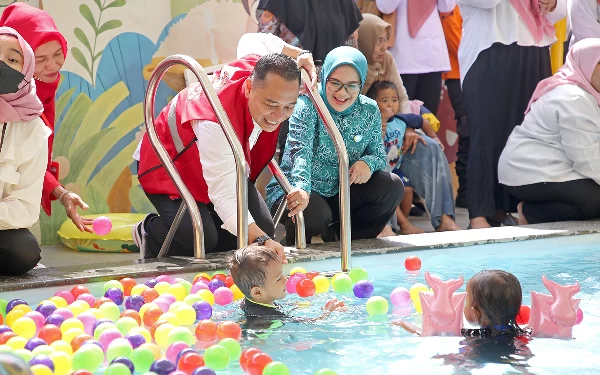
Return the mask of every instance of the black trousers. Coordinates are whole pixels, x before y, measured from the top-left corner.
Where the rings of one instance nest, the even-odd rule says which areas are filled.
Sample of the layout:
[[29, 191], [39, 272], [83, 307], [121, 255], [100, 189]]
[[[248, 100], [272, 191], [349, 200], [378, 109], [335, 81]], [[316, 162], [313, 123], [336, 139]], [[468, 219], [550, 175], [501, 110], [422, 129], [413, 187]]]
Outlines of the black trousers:
[[27, 229], [23, 229], [0, 230], [0, 275], [21, 275], [33, 269], [41, 259], [41, 250], [37, 240], [33, 234]]
[[400, 74], [407, 92], [407, 94], [410, 100], [419, 100], [423, 102], [425, 107], [431, 111], [436, 116], [440, 104], [441, 96], [442, 72], [431, 72], [433, 73], [413, 74]]
[[575, 220], [587, 220], [596, 218], [600, 218], [600, 186], [591, 179], [583, 179], [557, 183], [540, 183], [515, 187], [508, 187], [510, 195], [520, 201], [524, 201], [523, 208], [523, 214], [530, 224]]
[[497, 210], [509, 211], [510, 207], [507, 193], [498, 181], [497, 172], [499, 158], [514, 127], [522, 123], [527, 106], [538, 83], [551, 75], [550, 53], [548, 47], [524, 47], [516, 44], [506, 45], [495, 43], [489, 48], [481, 52], [467, 73], [462, 85], [470, 133], [470, 148], [467, 168], [468, 204], [470, 218], [495, 216]]
[[456, 169], [459, 184], [456, 202], [458, 206], [466, 207], [467, 203], [467, 168], [470, 144], [469, 131], [463, 94], [459, 79], [449, 79], [445, 81], [448, 93], [455, 115], [457, 129], [457, 133], [459, 137], [457, 154]]
[[[168, 195], [157, 195], [147, 194], [148, 198], [157, 210], [160, 216], [149, 216], [144, 222], [144, 228], [148, 235], [146, 246], [147, 253], [157, 256], [171, 226], [182, 201], [181, 199], [171, 200]], [[205, 247], [206, 253], [230, 251], [237, 248], [237, 237], [221, 227], [223, 222], [214, 209], [214, 205], [197, 202], [203, 223]], [[268, 209], [263, 199], [253, 184], [249, 180], [248, 185], [248, 208], [259, 228], [272, 237], [274, 236], [274, 225]], [[193, 256], [194, 252], [193, 245], [194, 238], [192, 221], [188, 211], [184, 216], [176, 232], [168, 252], [168, 256]]]
[[[404, 187], [398, 175], [377, 171], [372, 176], [366, 184], [354, 184], [350, 186], [350, 201], [351, 231], [353, 240], [375, 238], [379, 235], [402, 200], [404, 193]], [[339, 194], [326, 198], [312, 191], [308, 207], [304, 211], [306, 240], [308, 244], [313, 236], [322, 235], [324, 241], [335, 241], [335, 236], [331, 235], [330, 227], [339, 237]], [[286, 246], [293, 246], [295, 242], [295, 225], [287, 215], [287, 209], [281, 219], [286, 228]], [[283, 197], [272, 207], [272, 212], [275, 212]]]

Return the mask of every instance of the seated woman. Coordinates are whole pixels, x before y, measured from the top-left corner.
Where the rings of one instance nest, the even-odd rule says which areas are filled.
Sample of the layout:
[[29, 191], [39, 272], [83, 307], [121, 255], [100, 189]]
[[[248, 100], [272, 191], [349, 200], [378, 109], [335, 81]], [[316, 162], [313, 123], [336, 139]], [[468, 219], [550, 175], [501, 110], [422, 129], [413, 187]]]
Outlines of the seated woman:
[[34, 235], [28, 230], [39, 218], [42, 189], [47, 162], [48, 138], [51, 133], [39, 116], [43, 113], [43, 105], [37, 97], [33, 77], [35, 66], [34, 54], [31, 48], [14, 29], [0, 26], [0, 198], [0, 275], [17, 275], [25, 273], [34, 268], [40, 259], [40, 248]]
[[[400, 170], [410, 182], [415, 192], [425, 200], [427, 208], [431, 216], [431, 224], [436, 231], [461, 230], [454, 220], [455, 214], [451, 173], [443, 149], [441, 142], [433, 130], [429, 121], [424, 121], [422, 130], [425, 134], [419, 134], [412, 129], [407, 129], [402, 150], [405, 154]], [[365, 14], [359, 28], [359, 48], [365, 56], [370, 56], [366, 84], [363, 88], [364, 95], [374, 83], [384, 81], [392, 81], [398, 88], [399, 113], [412, 113], [423, 114], [422, 102], [418, 101], [409, 102], [402, 81], [397, 71], [393, 56], [387, 49], [386, 43], [392, 26], [372, 14]]]
[[510, 195], [518, 200], [519, 225], [572, 220], [585, 220], [600, 217], [600, 39], [586, 39], [575, 44], [568, 54], [566, 63], [554, 76], [540, 82], [532, 98], [523, 123], [514, 129], [500, 158], [498, 169], [499, 181], [508, 187]]
[[[342, 46], [335, 49], [326, 56], [321, 74], [319, 92], [343, 137], [348, 153], [350, 164], [350, 184], [352, 239], [376, 238], [394, 213], [403, 196], [403, 186], [399, 177], [382, 171], [386, 166], [386, 156], [382, 141], [381, 118], [377, 104], [372, 100], [360, 94], [367, 72], [367, 60], [359, 51], [351, 47]], [[340, 227], [331, 225], [338, 222], [339, 204], [339, 164], [334, 145], [311, 100], [303, 95], [298, 101], [290, 121], [290, 129], [281, 167], [295, 191], [287, 196], [288, 213], [283, 222], [286, 227], [286, 245], [293, 245], [295, 241], [292, 216], [304, 210], [307, 242], [315, 235], [321, 235], [325, 241], [335, 240], [335, 234]], [[273, 213], [284, 198], [284, 193], [276, 181], [272, 180], [267, 187], [267, 204]]]

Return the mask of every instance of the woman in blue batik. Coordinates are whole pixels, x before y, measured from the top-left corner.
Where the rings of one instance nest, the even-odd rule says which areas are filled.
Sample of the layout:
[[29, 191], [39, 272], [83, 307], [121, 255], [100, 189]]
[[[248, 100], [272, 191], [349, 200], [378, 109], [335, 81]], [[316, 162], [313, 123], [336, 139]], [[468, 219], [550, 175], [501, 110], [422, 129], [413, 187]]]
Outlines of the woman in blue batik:
[[[334, 49], [326, 56], [321, 74], [319, 92], [331, 114], [345, 142], [350, 162], [350, 203], [352, 231], [352, 239], [376, 238], [384, 228], [403, 197], [403, 185], [398, 176], [383, 171], [387, 163], [381, 135], [381, 116], [376, 102], [360, 94], [367, 75], [367, 60], [358, 49], [343, 46]], [[307, 242], [315, 235], [321, 235], [324, 241], [334, 241], [339, 230], [339, 166], [335, 147], [311, 100], [304, 96], [299, 99], [290, 121], [290, 128], [281, 167], [294, 189], [287, 197], [287, 210], [282, 222], [286, 227], [286, 245], [293, 245], [295, 241], [292, 217], [300, 211], [304, 211]], [[284, 196], [283, 191], [273, 179], [267, 187], [267, 204], [274, 213]]]

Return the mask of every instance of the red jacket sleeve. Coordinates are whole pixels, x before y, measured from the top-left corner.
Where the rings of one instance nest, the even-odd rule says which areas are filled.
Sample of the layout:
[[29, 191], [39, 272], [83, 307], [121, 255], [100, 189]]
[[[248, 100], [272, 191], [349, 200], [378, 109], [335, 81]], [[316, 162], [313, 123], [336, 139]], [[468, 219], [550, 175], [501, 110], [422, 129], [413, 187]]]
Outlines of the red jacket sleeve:
[[[57, 187], [61, 185], [58, 180], [58, 163], [52, 162], [53, 132], [48, 139], [48, 160], [47, 169], [45, 173], [42, 192], [41, 204], [43, 208], [47, 215], [51, 215], [51, 201], [57, 199], [52, 195], [52, 191]], [[42, 115], [41, 117], [45, 124], [53, 131], [53, 128], [49, 124], [46, 118]]]

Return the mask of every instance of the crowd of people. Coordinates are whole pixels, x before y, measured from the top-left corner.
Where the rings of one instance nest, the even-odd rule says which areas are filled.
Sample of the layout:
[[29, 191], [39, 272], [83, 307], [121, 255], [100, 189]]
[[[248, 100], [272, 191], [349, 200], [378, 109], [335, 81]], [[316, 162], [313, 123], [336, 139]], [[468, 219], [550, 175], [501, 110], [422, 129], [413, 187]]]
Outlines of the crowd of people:
[[[350, 163], [350, 201], [352, 240], [423, 232], [408, 220], [414, 195], [423, 200], [435, 231], [461, 230], [455, 220], [455, 206], [469, 208], [470, 229], [599, 218], [600, 210], [600, 116], [600, 1], [594, 0], [371, 0], [293, 1], [260, 0], [257, 11], [258, 31], [241, 37], [237, 57], [213, 75], [213, 85], [241, 143], [248, 165], [249, 243], [272, 249], [285, 261], [283, 245], [295, 244], [294, 215], [304, 212], [307, 241], [318, 235], [325, 241], [336, 241], [339, 235], [339, 166], [335, 147], [312, 101], [301, 93], [301, 69], [307, 70], [344, 140]], [[6, 7], [0, 20], [0, 194], [0, 274], [23, 274], [40, 262], [40, 248], [29, 229], [38, 218], [41, 206], [50, 215], [51, 200], [59, 199], [73, 223], [82, 231], [91, 231], [91, 222], [76, 211], [88, 207], [79, 196], [61, 186], [52, 154], [56, 94], [68, 44], [46, 12], [20, 2]], [[200, 209], [207, 252], [228, 251], [237, 248], [236, 165], [232, 150], [200, 85], [194, 83], [177, 94], [157, 117], [157, 132]], [[144, 259], [157, 257], [182, 199], [145, 136], [135, 153], [140, 184], [156, 209], [133, 228], [133, 237]], [[457, 122], [459, 148], [456, 169], [460, 186], [455, 200], [451, 174], [442, 143], [437, 135], [441, 85], [446, 84]], [[572, 37], [565, 65], [552, 77], [549, 47], [557, 41], [553, 24], [567, 16]], [[255, 187], [256, 179], [280, 148], [280, 166], [294, 189], [286, 194], [274, 179], [263, 197]], [[193, 255], [193, 225], [186, 213], [167, 254]], [[275, 242], [272, 215], [283, 201], [287, 207], [284, 214], [285, 240]]]

